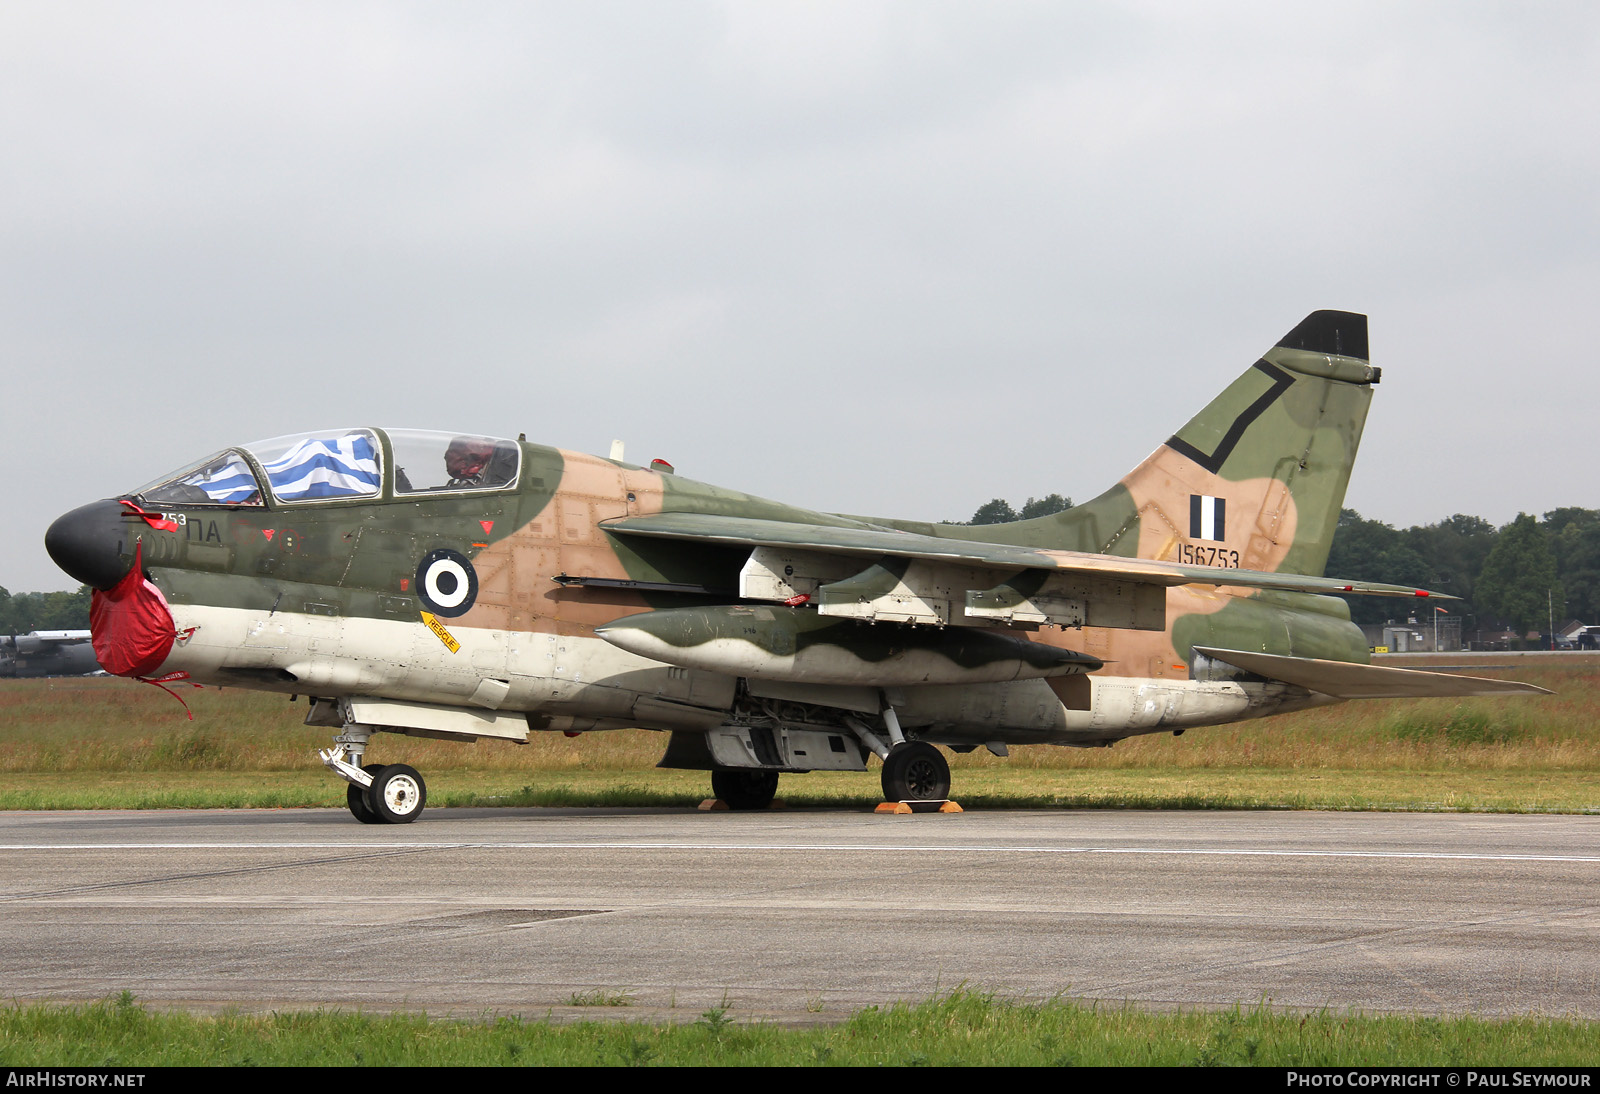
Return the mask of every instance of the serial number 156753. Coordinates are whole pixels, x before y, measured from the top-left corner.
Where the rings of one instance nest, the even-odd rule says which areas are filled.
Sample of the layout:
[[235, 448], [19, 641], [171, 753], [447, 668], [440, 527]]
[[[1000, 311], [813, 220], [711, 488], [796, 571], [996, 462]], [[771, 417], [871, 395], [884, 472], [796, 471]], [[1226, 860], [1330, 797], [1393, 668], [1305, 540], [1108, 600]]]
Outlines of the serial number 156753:
[[1239, 553], [1226, 547], [1197, 545], [1183, 543], [1178, 546], [1178, 560], [1181, 564], [1208, 566], [1223, 568], [1239, 568], [1240, 564]]

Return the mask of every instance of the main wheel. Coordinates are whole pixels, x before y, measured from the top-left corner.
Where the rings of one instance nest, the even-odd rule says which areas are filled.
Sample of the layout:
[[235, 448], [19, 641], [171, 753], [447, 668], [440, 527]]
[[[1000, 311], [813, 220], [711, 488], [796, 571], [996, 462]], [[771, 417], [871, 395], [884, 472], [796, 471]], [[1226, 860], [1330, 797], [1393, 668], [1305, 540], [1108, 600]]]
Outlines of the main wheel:
[[403, 763], [378, 768], [373, 774], [373, 781], [366, 793], [366, 800], [379, 822], [395, 824], [412, 822], [422, 812], [426, 799], [426, 789], [424, 781], [417, 770]]
[[884, 762], [882, 770], [882, 787], [886, 799], [892, 801], [915, 801], [944, 800], [948, 798], [950, 787], [950, 771], [947, 761], [936, 747], [925, 742], [907, 742], [892, 749]]
[[734, 810], [761, 810], [769, 807], [775, 795], [779, 777], [778, 772], [744, 769], [718, 769], [712, 771], [712, 786], [714, 795]]

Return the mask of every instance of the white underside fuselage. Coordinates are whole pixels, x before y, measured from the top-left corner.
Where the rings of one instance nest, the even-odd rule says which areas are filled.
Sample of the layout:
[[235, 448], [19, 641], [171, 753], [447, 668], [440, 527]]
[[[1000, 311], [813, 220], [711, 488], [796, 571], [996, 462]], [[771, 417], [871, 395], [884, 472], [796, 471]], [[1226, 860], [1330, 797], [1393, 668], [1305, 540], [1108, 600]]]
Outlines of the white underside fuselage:
[[[499, 724], [518, 714], [530, 729], [567, 731], [635, 726], [663, 730], [708, 730], [728, 722], [740, 687], [736, 676], [670, 665], [621, 650], [596, 636], [456, 627], [437, 620], [441, 633], [417, 619], [378, 619], [173, 603], [171, 609], [179, 639], [160, 672], [186, 672], [195, 681], [331, 698], [368, 698], [495, 714]], [[935, 742], [1092, 745], [1138, 734], [1218, 724], [1330, 702], [1328, 698], [1273, 682], [1126, 677], [1095, 674], [1084, 678], [1083, 699], [1069, 708], [1044, 680], [883, 688], [881, 693], [904, 726]], [[878, 688], [789, 685], [784, 697], [825, 708], [863, 710], [865, 694], [876, 705]]]

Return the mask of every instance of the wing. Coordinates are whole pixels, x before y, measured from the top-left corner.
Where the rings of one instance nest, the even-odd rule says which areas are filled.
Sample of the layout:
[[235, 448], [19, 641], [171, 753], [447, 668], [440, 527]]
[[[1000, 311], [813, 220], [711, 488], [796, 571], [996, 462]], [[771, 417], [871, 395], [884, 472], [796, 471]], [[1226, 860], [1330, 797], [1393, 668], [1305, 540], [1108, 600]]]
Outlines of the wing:
[[1193, 585], [1320, 594], [1355, 593], [1380, 596], [1454, 598], [1408, 586], [1205, 566], [933, 537], [881, 528], [793, 523], [701, 513], [666, 513], [604, 521], [604, 530], [625, 537], [645, 537], [751, 548], [751, 556], [741, 573], [739, 595], [745, 599], [815, 603], [821, 614], [868, 620], [949, 625], [1062, 625], [1157, 630], [1165, 628], [1165, 589], [1172, 586]]

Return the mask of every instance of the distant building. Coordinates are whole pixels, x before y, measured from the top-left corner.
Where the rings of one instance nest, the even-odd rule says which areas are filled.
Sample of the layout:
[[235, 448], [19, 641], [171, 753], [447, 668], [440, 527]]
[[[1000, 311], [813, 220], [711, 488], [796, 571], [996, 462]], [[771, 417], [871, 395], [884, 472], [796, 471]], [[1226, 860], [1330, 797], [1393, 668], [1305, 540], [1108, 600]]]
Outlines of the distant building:
[[1559, 649], [1593, 649], [1600, 648], [1600, 626], [1586, 625], [1576, 619], [1572, 619], [1556, 629], [1554, 645]]
[[1413, 652], [1443, 652], [1463, 649], [1460, 618], [1440, 611], [1436, 620], [1413, 616], [1403, 621], [1390, 620], [1383, 624], [1365, 625], [1361, 628], [1370, 647], [1377, 651], [1398, 653]]

